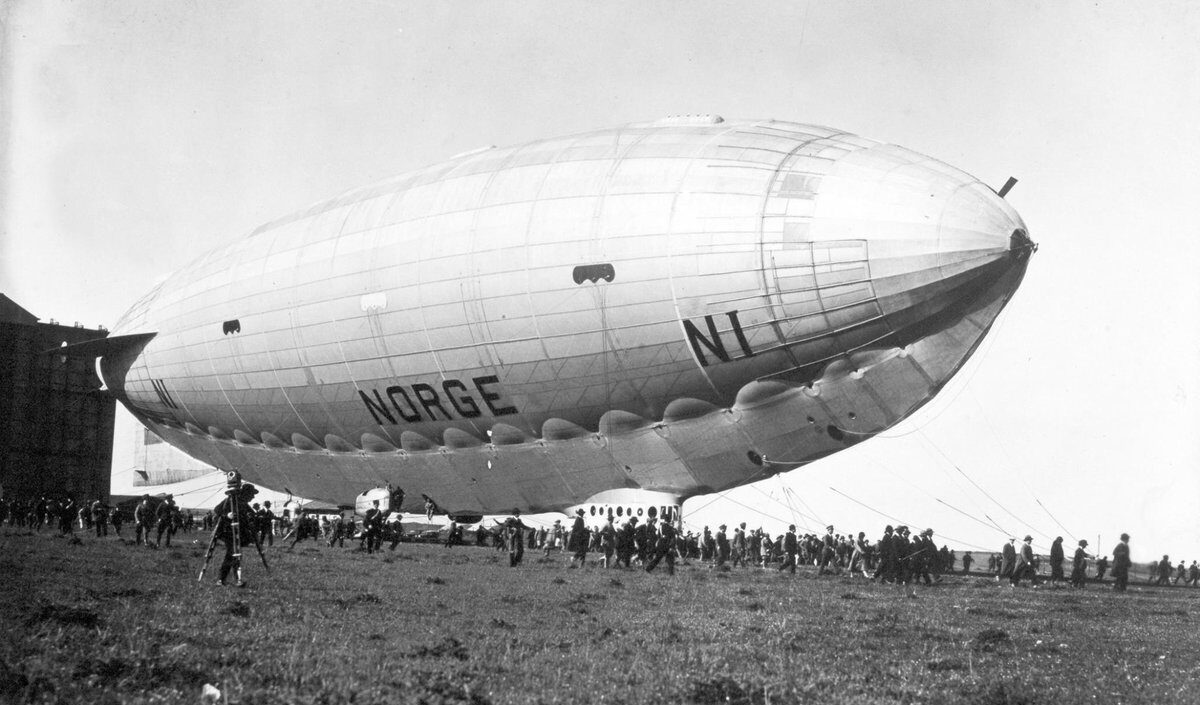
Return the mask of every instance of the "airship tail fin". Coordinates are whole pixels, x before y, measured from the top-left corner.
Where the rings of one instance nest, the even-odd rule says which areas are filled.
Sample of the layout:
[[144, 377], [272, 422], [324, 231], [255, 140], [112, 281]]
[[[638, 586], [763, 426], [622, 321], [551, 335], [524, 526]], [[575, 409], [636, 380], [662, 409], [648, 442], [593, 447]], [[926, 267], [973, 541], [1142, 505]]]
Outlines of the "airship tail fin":
[[103, 384], [101, 389], [120, 396], [123, 391], [125, 375], [144, 348], [157, 334], [152, 332], [111, 336], [46, 350], [41, 354], [56, 354], [64, 357], [89, 358], [98, 360], [97, 371]]

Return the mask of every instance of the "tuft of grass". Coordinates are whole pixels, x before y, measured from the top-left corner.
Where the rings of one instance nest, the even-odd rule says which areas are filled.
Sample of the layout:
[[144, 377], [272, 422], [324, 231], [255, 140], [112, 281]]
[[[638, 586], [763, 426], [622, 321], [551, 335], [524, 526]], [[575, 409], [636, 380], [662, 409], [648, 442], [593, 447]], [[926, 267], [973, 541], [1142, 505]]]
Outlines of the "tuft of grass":
[[101, 621], [99, 615], [91, 609], [74, 606], [50, 603], [41, 605], [26, 621], [26, 626], [33, 626], [39, 623], [48, 622], [69, 626], [76, 626], [89, 629], [99, 626]]
[[224, 611], [228, 614], [238, 617], [246, 618], [251, 615], [251, 607], [246, 603], [238, 600], [231, 603]]
[[702, 705], [730, 704], [735, 705], [764, 705], [767, 701], [763, 686], [755, 684], [745, 684], [737, 681], [727, 676], [713, 678], [693, 682], [690, 695], [690, 701]]
[[440, 642], [432, 646], [420, 646], [411, 654], [415, 658], [430, 658], [434, 659], [449, 658], [464, 661], [469, 658], [467, 650], [460, 641], [452, 637], [446, 637]]
[[977, 651], [990, 652], [995, 651], [997, 648], [1010, 642], [1010, 638], [1008, 633], [1001, 629], [995, 628], [987, 628], [976, 634], [972, 641], [973, 646]]

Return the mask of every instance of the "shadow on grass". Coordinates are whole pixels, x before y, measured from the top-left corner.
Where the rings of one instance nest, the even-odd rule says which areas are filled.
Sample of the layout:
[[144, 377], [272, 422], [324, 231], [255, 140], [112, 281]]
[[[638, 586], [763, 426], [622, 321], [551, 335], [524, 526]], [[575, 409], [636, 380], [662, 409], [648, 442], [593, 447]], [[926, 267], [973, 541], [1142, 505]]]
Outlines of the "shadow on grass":
[[721, 676], [715, 678], [697, 681], [692, 683], [688, 701], [702, 705], [715, 705], [719, 703], [734, 705], [763, 705], [767, 702], [764, 688], [760, 685], [742, 684], [726, 676]]

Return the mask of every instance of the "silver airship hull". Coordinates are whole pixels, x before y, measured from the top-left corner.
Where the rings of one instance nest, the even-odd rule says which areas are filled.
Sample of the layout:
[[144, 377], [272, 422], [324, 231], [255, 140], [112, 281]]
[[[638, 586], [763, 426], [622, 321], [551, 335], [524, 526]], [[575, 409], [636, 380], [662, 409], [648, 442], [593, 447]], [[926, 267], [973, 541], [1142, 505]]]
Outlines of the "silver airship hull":
[[203, 257], [171, 277], [133, 306], [112, 333], [138, 344], [100, 359], [104, 381], [143, 423], [188, 454], [271, 487], [343, 504], [374, 485], [402, 487], [414, 512], [425, 494], [454, 515], [557, 509], [586, 504], [676, 500], [733, 487], [819, 459], [889, 428], [931, 399], [971, 355], [1018, 286], [1034, 248], [1018, 215], [988, 187], [959, 170], [910, 151], [825, 128], [773, 121], [730, 121], [700, 116], [633, 125], [471, 154], [350, 193], [270, 224]]

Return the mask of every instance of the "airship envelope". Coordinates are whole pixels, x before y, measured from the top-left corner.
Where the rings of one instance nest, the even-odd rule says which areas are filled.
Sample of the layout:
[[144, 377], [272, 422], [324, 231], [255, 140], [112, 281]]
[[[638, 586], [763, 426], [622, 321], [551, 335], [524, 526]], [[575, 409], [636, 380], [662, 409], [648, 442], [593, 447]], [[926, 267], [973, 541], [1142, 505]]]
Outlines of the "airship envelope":
[[734, 487], [816, 460], [886, 430], [930, 400], [972, 354], [1020, 283], [1034, 247], [1018, 214], [992, 189], [962, 171], [924, 155], [831, 128], [778, 121], [683, 116], [471, 153], [347, 193], [271, 222], [200, 257], [150, 290], [124, 315], [106, 342], [80, 352], [97, 356], [106, 387], [156, 434], [195, 457], [265, 485], [344, 505], [376, 485], [405, 489], [405, 511], [423, 511], [423, 494], [452, 516], [603, 505], [600, 512], [631, 502], [675, 507], [687, 497]]

